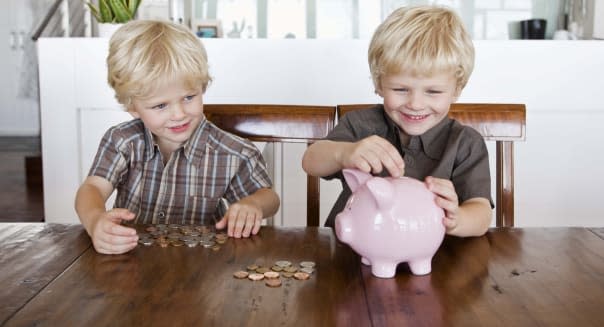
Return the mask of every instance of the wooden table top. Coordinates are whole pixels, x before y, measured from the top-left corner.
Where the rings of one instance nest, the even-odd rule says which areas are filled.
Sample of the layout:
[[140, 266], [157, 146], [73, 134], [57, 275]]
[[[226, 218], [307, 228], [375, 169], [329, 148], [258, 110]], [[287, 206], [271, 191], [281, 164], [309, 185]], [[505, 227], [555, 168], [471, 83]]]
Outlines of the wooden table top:
[[[399, 265], [395, 279], [380, 279], [372, 276], [369, 268], [362, 265], [357, 255], [346, 245], [339, 243], [329, 228], [263, 228], [260, 234], [249, 239], [230, 239], [217, 251], [200, 247], [139, 247], [127, 254], [114, 256], [95, 253], [87, 236], [80, 225], [25, 224], [0, 224], [0, 325], [11, 326], [151, 325], [292, 326], [405, 326], [603, 326], [604, 320], [604, 228], [492, 228], [484, 237], [470, 238], [447, 237], [433, 260], [432, 274], [424, 276], [411, 276], [406, 264]], [[316, 270], [309, 280], [284, 279], [283, 286], [276, 288], [267, 287], [263, 281], [255, 282], [233, 278], [233, 273], [253, 263], [269, 265], [278, 260], [288, 260], [294, 263], [307, 260], [316, 262]]]

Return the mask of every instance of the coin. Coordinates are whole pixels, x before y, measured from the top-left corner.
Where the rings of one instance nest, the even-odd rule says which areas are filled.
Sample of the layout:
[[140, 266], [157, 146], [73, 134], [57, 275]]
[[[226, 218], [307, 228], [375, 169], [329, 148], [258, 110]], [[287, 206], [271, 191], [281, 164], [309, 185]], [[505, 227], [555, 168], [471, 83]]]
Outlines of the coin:
[[198, 243], [197, 241], [187, 240], [188, 241], [184, 241], [185, 245], [188, 247], [193, 248], [191, 247], [196, 247]]
[[281, 280], [277, 278], [272, 278], [274, 279], [266, 279], [265, 284], [270, 287], [280, 287], [282, 284]]
[[254, 271], [259, 267], [255, 264], [250, 264], [252, 265], [248, 265], [247, 268], [246, 266], [247, 270]]
[[282, 267], [275, 265], [271, 267], [271, 271], [272, 270], [276, 272], [280, 272], [284, 269]]
[[153, 226], [150, 226], [145, 229], [147, 232], [153, 232], [157, 231], [157, 228]]
[[304, 267], [300, 269], [301, 272], [305, 272], [306, 273], [311, 274], [315, 271], [314, 270], [313, 268], [306, 267]]
[[220, 248], [221, 247], [217, 245], [213, 245], [215, 246], [212, 246], [212, 250], [214, 251], [218, 251]]
[[281, 276], [285, 277], [286, 278], [292, 278], [294, 275], [294, 273], [290, 272], [284, 272], [280, 274], [282, 275]]
[[298, 268], [294, 266], [290, 266], [288, 267], [287, 267], [283, 269], [285, 272], [292, 273], [292, 274], [298, 271]]
[[276, 265], [283, 268], [291, 266], [291, 262], [286, 260], [278, 260], [280, 261], [276, 261], [275, 264]]
[[171, 245], [175, 247], [179, 247], [185, 244], [183, 243], [185, 242], [183, 242], [179, 240], [174, 240], [176, 241], [171, 241]]
[[153, 245], [154, 241], [153, 239], [147, 238], [141, 238], [143, 239], [139, 239], [138, 242], [139, 243], [145, 246], [149, 246]]
[[248, 279], [255, 281], [258, 281], [264, 279], [264, 275], [259, 273], [251, 273], [248, 275]]
[[300, 280], [305, 280], [309, 279], [310, 275], [308, 273], [302, 272], [297, 272], [295, 273], [294, 274], [294, 278]]
[[243, 279], [248, 277], [249, 273], [246, 271], [238, 271], [234, 273], [233, 276], [238, 279]]
[[264, 275], [267, 279], [272, 279], [277, 278], [281, 275], [277, 272], [273, 271], [268, 271], [263, 273]]
[[315, 267], [315, 263], [311, 261], [303, 261], [298, 264], [302, 267], [310, 268], [314, 268]]
[[258, 267], [255, 271], [260, 274], [263, 274], [269, 271], [269, 268], [265, 267]]

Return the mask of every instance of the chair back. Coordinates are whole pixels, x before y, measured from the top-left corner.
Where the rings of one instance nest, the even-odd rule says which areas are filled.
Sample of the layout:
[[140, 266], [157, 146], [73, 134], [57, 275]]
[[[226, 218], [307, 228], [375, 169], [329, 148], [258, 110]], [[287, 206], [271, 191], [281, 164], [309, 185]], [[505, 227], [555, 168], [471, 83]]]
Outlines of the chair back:
[[[463, 124], [471, 127], [478, 131], [486, 141], [495, 141], [496, 147], [496, 226], [500, 227], [509, 226], [514, 226], [514, 165], [513, 142], [525, 140], [526, 117], [526, 109], [524, 104], [485, 104], [455, 103], [450, 107], [449, 116]], [[374, 104], [352, 104], [350, 105], [337, 105], [337, 112], [339, 118], [348, 112], [356, 110], [370, 108]]]
[[[334, 126], [336, 118], [336, 108], [332, 106], [269, 105], [247, 104], [205, 104], [204, 113], [209, 120], [222, 129], [229, 132], [252, 141], [262, 142], [301, 143], [310, 144], [314, 141], [325, 137]], [[307, 226], [319, 226], [320, 216], [320, 199], [319, 178], [307, 175]]]

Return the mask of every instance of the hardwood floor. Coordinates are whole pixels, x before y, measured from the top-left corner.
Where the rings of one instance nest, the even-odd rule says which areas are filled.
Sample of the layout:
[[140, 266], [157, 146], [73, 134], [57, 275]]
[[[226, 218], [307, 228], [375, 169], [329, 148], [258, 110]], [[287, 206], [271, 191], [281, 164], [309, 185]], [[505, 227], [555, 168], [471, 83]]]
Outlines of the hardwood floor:
[[[41, 175], [40, 145], [39, 138], [33, 137], [0, 137], [0, 222], [44, 222], [43, 190]], [[26, 170], [26, 160], [29, 168]], [[29, 170], [29, 176], [26, 174]]]

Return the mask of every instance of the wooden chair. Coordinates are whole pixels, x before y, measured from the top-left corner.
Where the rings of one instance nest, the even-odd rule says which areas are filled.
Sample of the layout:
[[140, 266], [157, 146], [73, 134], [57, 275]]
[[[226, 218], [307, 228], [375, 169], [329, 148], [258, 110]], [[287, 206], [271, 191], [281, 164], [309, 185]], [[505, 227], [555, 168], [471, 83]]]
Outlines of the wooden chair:
[[[514, 226], [514, 166], [513, 141], [525, 141], [526, 112], [524, 104], [474, 104], [456, 103], [451, 106], [449, 116], [464, 124], [472, 127], [480, 133], [486, 141], [496, 141], [496, 226], [500, 227], [507, 226]], [[341, 117], [348, 112], [355, 110], [369, 108], [372, 104], [355, 104], [351, 105], [337, 105], [338, 117]]]
[[[204, 111], [207, 118], [222, 129], [252, 141], [265, 142], [304, 143], [309, 144], [318, 139], [325, 137], [334, 126], [336, 118], [336, 108], [332, 106], [304, 106], [282, 105], [216, 104], [205, 104]], [[320, 202], [319, 177], [307, 176], [307, 226], [319, 226], [320, 216]]]

